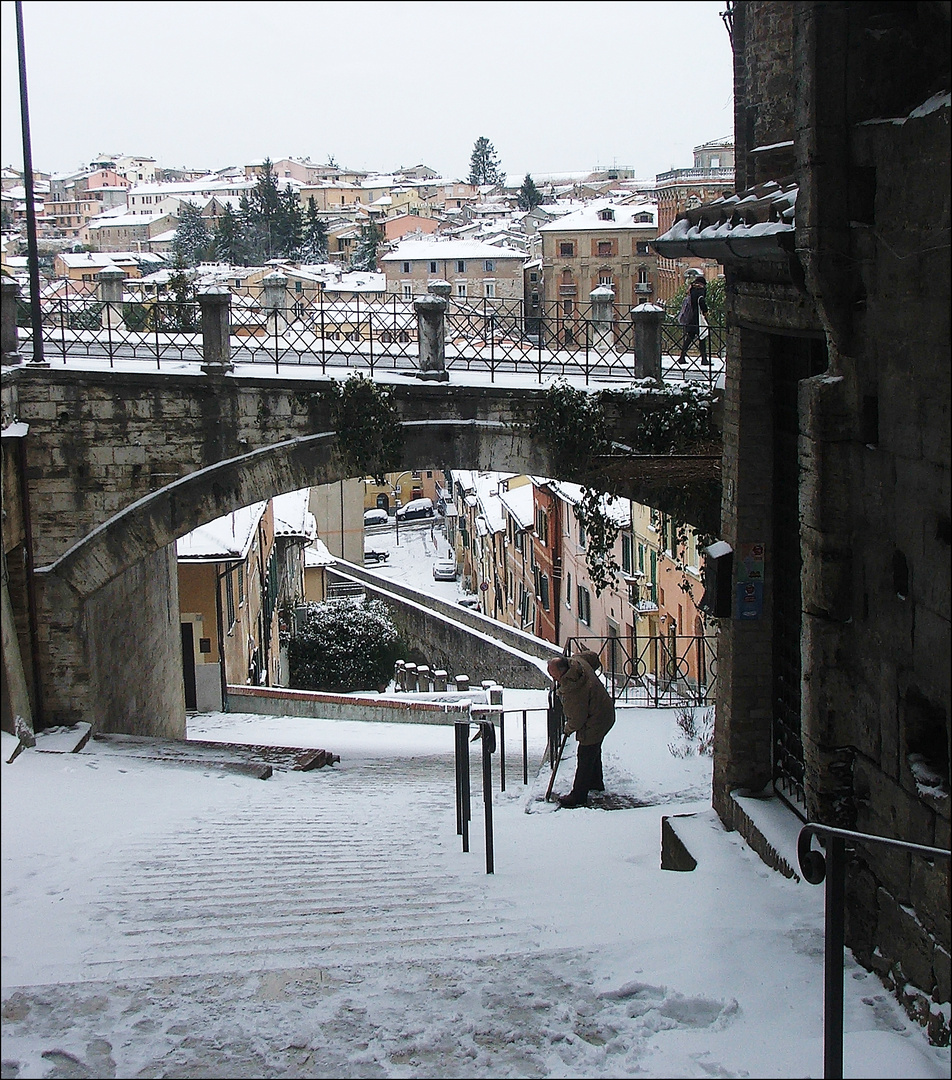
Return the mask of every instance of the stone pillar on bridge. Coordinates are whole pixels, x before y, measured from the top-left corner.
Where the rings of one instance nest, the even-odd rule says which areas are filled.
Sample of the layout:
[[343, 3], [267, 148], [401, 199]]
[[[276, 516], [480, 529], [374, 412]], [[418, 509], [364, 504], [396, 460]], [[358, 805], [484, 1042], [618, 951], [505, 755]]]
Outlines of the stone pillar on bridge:
[[206, 374], [213, 375], [225, 374], [235, 369], [231, 359], [230, 320], [231, 292], [222, 286], [211, 286], [199, 294], [198, 299], [200, 304], [203, 359], [202, 369]]
[[276, 336], [280, 335], [287, 323], [287, 277], [281, 273], [275, 272], [264, 277], [261, 282], [263, 289], [261, 305], [267, 316], [267, 334]]
[[644, 303], [632, 309], [630, 314], [633, 331], [633, 346], [635, 357], [634, 369], [637, 378], [651, 378], [660, 380], [663, 376], [662, 367], [661, 328], [665, 313], [665, 308], [649, 303]]
[[21, 360], [17, 346], [16, 317], [17, 303], [19, 287], [13, 279], [3, 279], [2, 284], [2, 309], [0, 309], [0, 327], [2, 350], [2, 362], [4, 366], [18, 364]]
[[122, 301], [126, 276], [124, 271], [114, 266], [104, 269], [96, 274], [99, 300], [105, 304], [102, 322], [103, 326], [113, 329], [121, 327], [123, 323]]
[[604, 355], [614, 351], [613, 344], [614, 291], [608, 286], [600, 285], [589, 294], [592, 305], [592, 326], [593, 338], [592, 345], [597, 354]]
[[445, 317], [451, 285], [444, 281], [429, 281], [427, 294], [414, 301], [414, 309], [417, 315], [419, 362], [418, 378], [437, 381], [448, 381], [449, 377], [445, 367]]

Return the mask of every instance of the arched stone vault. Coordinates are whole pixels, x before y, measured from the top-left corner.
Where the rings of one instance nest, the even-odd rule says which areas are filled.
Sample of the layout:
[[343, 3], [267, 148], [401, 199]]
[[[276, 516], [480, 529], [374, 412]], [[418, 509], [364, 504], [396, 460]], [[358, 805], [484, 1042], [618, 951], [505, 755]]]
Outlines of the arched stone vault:
[[[173, 603], [176, 539], [193, 529], [248, 504], [288, 491], [349, 478], [340, 456], [328, 404], [320, 391], [329, 379], [255, 376], [212, 378], [184, 373], [33, 369], [23, 365], [3, 373], [4, 423], [16, 418], [30, 425], [25, 445], [34, 559], [36, 643], [41, 723], [47, 725], [87, 720], [98, 729], [172, 735], [184, 732], [177, 602]], [[518, 422], [545, 405], [542, 389], [499, 385], [472, 387], [411, 381], [390, 386], [405, 436], [399, 470], [424, 465], [551, 475], [545, 449], [528, 437]], [[662, 489], [637, 459], [614, 458], [590, 476], [559, 478], [595, 484], [611, 477], [620, 492], [637, 498]], [[618, 442], [628, 445], [639, 416], [635, 412], [612, 419]]]

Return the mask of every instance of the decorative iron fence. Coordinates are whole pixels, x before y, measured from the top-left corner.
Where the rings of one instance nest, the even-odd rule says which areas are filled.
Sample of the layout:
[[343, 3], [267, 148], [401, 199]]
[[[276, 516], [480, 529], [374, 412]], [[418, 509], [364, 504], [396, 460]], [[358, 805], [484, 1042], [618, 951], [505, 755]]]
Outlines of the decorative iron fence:
[[[543, 383], [561, 374], [627, 382], [637, 378], [634, 333], [629, 310], [610, 306], [610, 318], [604, 318], [593, 304], [569, 299], [530, 305], [521, 299], [449, 297], [444, 321], [446, 369], [487, 372], [492, 382], [498, 373], [523, 374]], [[329, 366], [411, 372], [419, 368], [417, 317], [412, 298], [351, 295], [339, 298], [329, 290], [298, 294], [261, 285], [235, 287], [230, 296], [230, 343], [233, 362], [318, 367], [323, 373]], [[58, 282], [45, 287], [41, 300], [45, 359], [64, 362], [73, 357], [102, 360], [111, 367], [128, 360], [175, 366], [202, 361], [201, 306], [197, 298], [180, 299], [170, 290], [126, 280], [120, 299], [105, 300], [93, 282]], [[674, 319], [666, 317], [661, 327], [663, 376], [670, 380], [714, 384], [723, 370], [724, 328], [711, 326], [707, 356], [711, 363], [703, 366], [696, 343], [687, 353], [685, 366], [677, 366], [682, 331]], [[19, 299], [17, 314], [19, 348], [24, 355], [32, 355], [30, 308], [26, 299]]]
[[602, 665], [600, 677], [616, 701], [641, 707], [664, 708], [683, 706], [713, 706], [717, 675], [716, 637], [663, 635], [637, 638], [607, 637], [572, 637], [564, 644], [567, 655], [588, 649], [598, 655]]

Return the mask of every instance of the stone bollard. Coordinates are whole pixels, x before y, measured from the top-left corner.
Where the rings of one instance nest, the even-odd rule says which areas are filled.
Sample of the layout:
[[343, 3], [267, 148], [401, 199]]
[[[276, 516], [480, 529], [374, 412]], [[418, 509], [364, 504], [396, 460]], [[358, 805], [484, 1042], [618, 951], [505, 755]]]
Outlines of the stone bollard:
[[661, 329], [665, 313], [665, 308], [649, 303], [644, 303], [632, 309], [630, 313], [633, 331], [633, 349], [635, 356], [634, 368], [636, 378], [649, 378], [661, 380], [662, 376], [662, 362]]
[[461, 693], [466, 692], [470, 689], [470, 677], [466, 674], [460, 674], [454, 677], [455, 687], [456, 691]]
[[212, 286], [202, 292], [198, 298], [200, 307], [203, 357], [202, 371], [209, 375], [229, 373], [235, 369], [231, 359], [230, 318], [231, 292], [225, 287]]
[[405, 690], [405, 662], [402, 660], [397, 660], [394, 665], [394, 682], [396, 690]]
[[21, 360], [18, 350], [16, 322], [18, 292], [19, 288], [16, 282], [11, 279], [4, 278], [2, 282], [2, 308], [0, 312], [2, 316], [2, 326], [0, 334], [0, 342], [2, 342], [2, 362], [4, 366], [18, 364]]
[[447, 671], [438, 668], [433, 674], [434, 686], [434, 690], [437, 692], [447, 692], [448, 676]]
[[448, 381], [449, 377], [445, 367], [445, 314], [448, 304], [449, 283], [444, 282], [429, 282], [428, 287], [434, 290], [445, 284], [447, 292], [445, 296], [432, 291], [414, 301], [414, 309], [417, 315], [419, 362], [418, 378], [435, 381]]
[[413, 663], [407, 663], [404, 668], [406, 677], [406, 690], [414, 693], [417, 689], [417, 665]]
[[281, 273], [275, 272], [264, 277], [261, 282], [263, 289], [261, 301], [261, 308], [267, 312], [267, 334], [278, 336], [287, 323], [287, 318], [285, 313], [286, 305], [286, 297], [287, 277]]
[[417, 670], [418, 687], [421, 692], [430, 692], [431, 688], [431, 670], [428, 665], [420, 665]]
[[103, 328], [117, 329], [123, 325], [123, 315], [122, 304], [124, 288], [126, 277], [125, 273], [117, 267], [108, 267], [96, 274], [98, 285], [98, 298], [105, 306], [102, 322]]
[[592, 315], [593, 347], [596, 352], [603, 355], [614, 351], [613, 341], [614, 292], [610, 287], [602, 285], [591, 291], [590, 298], [592, 305]]

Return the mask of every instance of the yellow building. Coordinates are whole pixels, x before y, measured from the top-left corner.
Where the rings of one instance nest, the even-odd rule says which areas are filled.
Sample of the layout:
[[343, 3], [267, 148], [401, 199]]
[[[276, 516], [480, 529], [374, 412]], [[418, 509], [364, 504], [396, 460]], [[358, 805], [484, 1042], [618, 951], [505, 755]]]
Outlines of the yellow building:
[[614, 291], [616, 309], [624, 309], [651, 301], [657, 290], [657, 257], [649, 243], [657, 237], [657, 205], [640, 198], [630, 200], [595, 200], [578, 211], [541, 226], [543, 270], [543, 297], [546, 302], [558, 302], [561, 315], [573, 315], [580, 304], [588, 304], [590, 292], [603, 285]]

